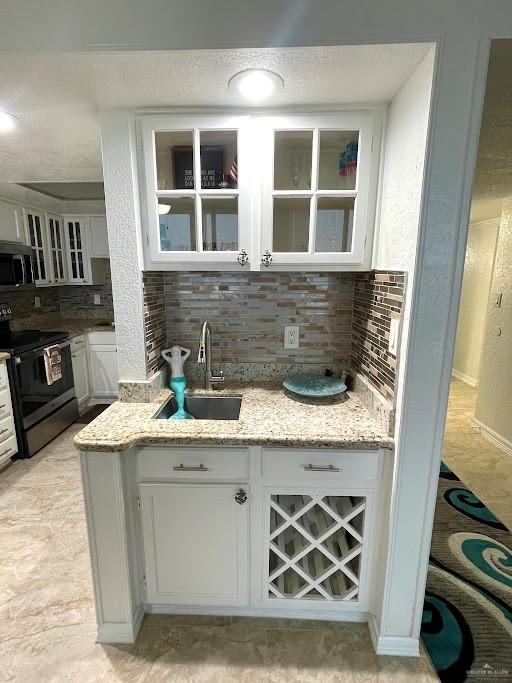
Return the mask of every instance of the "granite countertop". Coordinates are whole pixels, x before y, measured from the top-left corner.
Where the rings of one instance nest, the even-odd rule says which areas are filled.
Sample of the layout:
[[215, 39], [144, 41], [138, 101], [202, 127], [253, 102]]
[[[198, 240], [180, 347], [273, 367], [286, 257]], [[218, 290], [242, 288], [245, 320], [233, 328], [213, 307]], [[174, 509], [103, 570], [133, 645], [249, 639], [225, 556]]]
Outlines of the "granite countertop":
[[393, 439], [387, 435], [384, 429], [376, 424], [355, 393], [347, 394], [344, 402], [320, 406], [300, 403], [286, 396], [279, 386], [266, 384], [231, 385], [220, 391], [209, 392], [194, 390], [192, 394], [242, 396], [242, 402], [239, 421], [211, 420], [157, 420], [151, 418], [171, 393], [168, 389], [160, 394], [158, 402], [148, 403], [116, 402], [90, 423], [75, 436], [75, 446], [81, 450], [108, 451], [122, 451], [139, 444], [240, 445], [252, 445], [372, 449], [393, 447]]
[[[101, 319], [70, 319], [48, 316], [44, 319], [42, 315], [32, 326], [45, 331], [63, 331], [68, 332], [70, 337], [76, 336], [91, 331], [115, 331], [115, 327], [111, 325], [111, 321], [105, 321]], [[106, 322], [110, 325], [101, 325]]]
[[10, 354], [6, 352], [0, 352], [0, 362], [3, 362], [10, 358]]

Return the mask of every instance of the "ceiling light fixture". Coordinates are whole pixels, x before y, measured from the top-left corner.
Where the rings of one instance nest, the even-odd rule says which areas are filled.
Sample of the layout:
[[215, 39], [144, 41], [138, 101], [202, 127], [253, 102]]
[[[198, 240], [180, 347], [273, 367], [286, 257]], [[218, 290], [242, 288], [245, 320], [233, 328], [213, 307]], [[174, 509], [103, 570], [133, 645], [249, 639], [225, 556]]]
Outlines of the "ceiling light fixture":
[[284, 81], [279, 75], [271, 71], [260, 69], [247, 69], [236, 74], [228, 81], [228, 91], [238, 94], [254, 103], [261, 102], [277, 91], [282, 90], [284, 86]]
[[169, 213], [171, 209], [171, 205], [169, 204], [158, 203], [158, 211], [159, 215], [165, 215]]
[[0, 133], [6, 133], [11, 132], [17, 127], [18, 119], [13, 115], [3, 111], [0, 111]]

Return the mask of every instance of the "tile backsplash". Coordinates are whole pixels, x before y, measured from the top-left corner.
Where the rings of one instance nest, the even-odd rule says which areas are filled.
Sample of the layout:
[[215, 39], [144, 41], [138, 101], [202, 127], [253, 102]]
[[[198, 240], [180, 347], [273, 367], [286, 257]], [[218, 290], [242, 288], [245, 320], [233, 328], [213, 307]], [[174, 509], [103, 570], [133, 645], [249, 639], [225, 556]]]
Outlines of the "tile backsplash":
[[396, 378], [397, 359], [388, 350], [390, 326], [392, 318], [400, 319], [404, 297], [406, 275], [402, 272], [392, 271], [358, 272], [355, 276], [352, 335], [352, 345], [351, 364], [353, 369], [364, 376], [379, 393], [387, 399], [393, 401]]
[[[181, 344], [192, 349], [192, 354], [197, 354], [200, 326], [204, 320], [209, 320], [212, 330], [212, 360], [216, 363], [301, 363], [347, 364], [350, 358], [352, 311], [354, 277], [353, 273], [253, 273], [173, 272], [164, 274], [167, 342]], [[300, 325], [300, 347], [296, 349], [284, 349], [283, 338], [285, 325]]]

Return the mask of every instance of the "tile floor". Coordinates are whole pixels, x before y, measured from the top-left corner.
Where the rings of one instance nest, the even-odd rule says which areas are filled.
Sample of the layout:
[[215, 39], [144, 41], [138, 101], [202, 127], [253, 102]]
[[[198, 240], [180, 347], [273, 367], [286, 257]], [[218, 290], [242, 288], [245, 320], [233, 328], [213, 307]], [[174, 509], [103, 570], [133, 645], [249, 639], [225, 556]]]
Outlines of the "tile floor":
[[[185, 681], [309, 681], [422, 682], [437, 680], [424, 653], [418, 660], [374, 656], [366, 625], [362, 625], [241, 618], [215, 618], [148, 616], [135, 646], [115, 646], [95, 645], [95, 621], [78, 459], [71, 442], [80, 425], [71, 428], [30, 461], [19, 461], [0, 473], [0, 681], [46, 682]], [[506, 494], [512, 481], [512, 461], [474, 433], [467, 424], [473, 399], [461, 382], [454, 382], [446, 438], [445, 462], [507, 523]], [[461, 456], [458, 451], [461, 438], [465, 449]]]

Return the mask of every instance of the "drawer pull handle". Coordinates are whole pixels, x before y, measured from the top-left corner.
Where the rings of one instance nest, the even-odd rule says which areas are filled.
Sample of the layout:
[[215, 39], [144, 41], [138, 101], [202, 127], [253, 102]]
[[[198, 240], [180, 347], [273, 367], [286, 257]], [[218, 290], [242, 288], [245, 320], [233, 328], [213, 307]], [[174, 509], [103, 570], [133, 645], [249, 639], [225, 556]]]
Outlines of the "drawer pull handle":
[[5, 450], [1, 453], [0, 452], [0, 457], [1, 457], [6, 454], [10, 452], [12, 450], [9, 448]]
[[6, 407], [6, 404], [1, 404], [0, 407], [0, 409], [2, 409]]
[[0, 435], [5, 433], [9, 431], [9, 429], [7, 428], [3, 428], [5, 429], [0, 430]]
[[174, 471], [189, 472], [205, 472], [209, 469], [202, 464], [198, 466], [186, 466], [182, 464], [178, 465], [180, 466], [174, 466], [173, 469]]
[[341, 472], [340, 468], [333, 465], [315, 465], [310, 464], [303, 466], [303, 470], [310, 472]]

